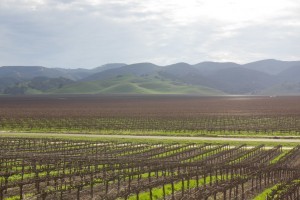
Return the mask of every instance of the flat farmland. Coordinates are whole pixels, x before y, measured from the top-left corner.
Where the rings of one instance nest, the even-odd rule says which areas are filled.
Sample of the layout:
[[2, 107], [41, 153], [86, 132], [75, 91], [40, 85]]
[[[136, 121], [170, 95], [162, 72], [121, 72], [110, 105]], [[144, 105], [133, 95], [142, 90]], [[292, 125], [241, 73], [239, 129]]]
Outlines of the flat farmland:
[[242, 135], [253, 136], [257, 135], [274, 136], [296, 136], [300, 135], [300, 97], [274, 97], [252, 96], [205, 97], [193, 96], [136, 96], [132, 95], [122, 96], [103, 96], [92, 95], [88, 96], [24, 96], [16, 97], [4, 96], [0, 97], [0, 130], [5, 131], [38, 132], [61, 132], [106, 134], [161, 135], [202, 136], [231, 135]]
[[[285, 137], [300, 136], [300, 97], [248, 97], [244, 96], [216, 97], [182, 96], [91, 96], [24, 96], [16, 97], [4, 96], [0, 97], [0, 200], [25, 199], [112, 199], [143, 200], [166, 199], [172, 200], [181, 199], [256, 199], [299, 199], [300, 179], [300, 146], [296, 139], [292, 142]], [[267, 136], [283, 138], [262, 138]]]

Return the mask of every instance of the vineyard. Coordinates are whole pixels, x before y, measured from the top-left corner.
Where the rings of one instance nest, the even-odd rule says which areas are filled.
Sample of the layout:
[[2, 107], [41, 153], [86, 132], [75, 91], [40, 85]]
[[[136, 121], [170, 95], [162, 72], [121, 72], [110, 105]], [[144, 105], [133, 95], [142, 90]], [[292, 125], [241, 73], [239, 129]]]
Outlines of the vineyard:
[[161, 135], [166, 135], [170, 133], [184, 136], [188, 133], [195, 136], [202, 135], [289, 135], [300, 136], [300, 97], [197, 97], [175, 96], [122, 96], [121, 98], [117, 96], [71, 96], [67, 97], [53, 96], [42, 96], [34, 97], [30, 96], [20, 97], [14, 97], [4, 96], [0, 98], [0, 131], [45, 132], [104, 133], [123, 134], [127, 132], [131, 134], [142, 134], [154, 132]]
[[[36, 199], [41, 200], [63, 199], [138, 200], [147, 200], [162, 199], [167, 200], [220, 199], [224, 200], [241, 199], [296, 200], [300, 199], [300, 145], [288, 149], [277, 144], [271, 147], [255, 143], [250, 145], [235, 143], [184, 143], [132, 140], [89, 140], [82, 137], [70, 139], [56, 138], [27, 137], [32, 132], [68, 133], [121, 134], [148, 135], [155, 134], [161, 135], [204, 136], [235, 135], [260, 136], [300, 136], [300, 97], [207, 97], [185, 96], [95, 96], [0, 96], [0, 200]], [[12, 137], [15, 132], [20, 135]]]
[[242, 145], [234, 146], [223, 144], [217, 145], [207, 144], [151, 143], [105, 142], [81, 140], [81, 141], [57, 139], [48, 139], [5, 137], [0, 137], [0, 199], [112, 199], [123, 199], [134, 200], [157, 199], [253, 199], [264, 191], [269, 189], [266, 199], [291, 199], [295, 200], [300, 198], [300, 145], [286, 151], [281, 146], [267, 147], [263, 145], [253, 146]]

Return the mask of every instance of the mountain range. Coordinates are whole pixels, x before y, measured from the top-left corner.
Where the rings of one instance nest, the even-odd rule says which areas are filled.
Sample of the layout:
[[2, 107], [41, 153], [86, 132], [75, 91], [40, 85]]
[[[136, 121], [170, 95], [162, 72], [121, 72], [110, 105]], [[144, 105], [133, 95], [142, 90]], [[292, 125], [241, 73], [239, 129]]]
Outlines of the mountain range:
[[160, 66], [150, 63], [137, 63], [128, 65], [123, 63], [113, 63], [90, 69], [85, 69], [81, 68], [77, 69], [51, 68], [40, 66], [6, 66], [0, 67], [0, 94], [18, 95], [23, 94], [184, 94], [207, 95], [300, 95], [300, 61], [284, 61], [269, 59], [248, 63], [243, 65], [231, 62], [203, 62], [193, 65], [185, 63], [180, 63], [164, 66]]

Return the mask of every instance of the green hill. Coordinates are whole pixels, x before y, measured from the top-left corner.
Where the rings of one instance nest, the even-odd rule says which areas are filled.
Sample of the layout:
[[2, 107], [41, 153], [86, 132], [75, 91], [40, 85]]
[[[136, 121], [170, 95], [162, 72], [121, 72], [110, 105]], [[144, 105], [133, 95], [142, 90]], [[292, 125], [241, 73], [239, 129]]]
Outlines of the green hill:
[[183, 94], [210, 95], [224, 95], [228, 94], [239, 95], [247, 95], [251, 94], [260, 95], [300, 95], [299, 85], [300, 61], [282, 61], [269, 59], [245, 64], [239, 64], [228, 62], [223, 63], [215, 62], [204, 62], [192, 65], [187, 63], [181, 62], [165, 66], [161, 66], [146, 62], [129, 64], [117, 63], [110, 63], [97, 68], [89, 69], [82, 68], [76, 69], [51, 68], [36, 66], [8, 66], [0, 67], [0, 94], [9, 95], [38, 94]]
[[183, 83], [171, 81], [172, 80], [165, 79], [159, 76], [145, 76], [141, 77], [133, 76], [127, 75], [129, 76], [118, 76], [110, 79], [85, 82], [78, 82], [71, 84], [65, 86], [58, 89], [52, 90], [48, 93], [81, 94], [138, 94], [187, 94], [210, 95], [221, 95], [225, 93], [208, 87], [196, 86], [188, 85]]

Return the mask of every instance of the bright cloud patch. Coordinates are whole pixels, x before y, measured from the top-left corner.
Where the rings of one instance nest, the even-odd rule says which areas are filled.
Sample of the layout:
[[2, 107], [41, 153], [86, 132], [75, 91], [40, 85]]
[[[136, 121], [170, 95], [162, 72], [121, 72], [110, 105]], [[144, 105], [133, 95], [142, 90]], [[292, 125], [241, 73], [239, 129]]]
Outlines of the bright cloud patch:
[[158, 64], [167, 64], [181, 61], [195, 63], [205, 60], [245, 62], [268, 58], [291, 60], [299, 59], [300, 45], [300, 31], [299, 16], [300, 4], [298, 0], [209, 0], [168, 0], [162, 1], [142, 0], [4, 0], [0, 0], [0, 57], [0, 65], [34, 65], [76, 67], [93, 67], [110, 62], [154, 62]]

